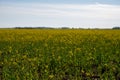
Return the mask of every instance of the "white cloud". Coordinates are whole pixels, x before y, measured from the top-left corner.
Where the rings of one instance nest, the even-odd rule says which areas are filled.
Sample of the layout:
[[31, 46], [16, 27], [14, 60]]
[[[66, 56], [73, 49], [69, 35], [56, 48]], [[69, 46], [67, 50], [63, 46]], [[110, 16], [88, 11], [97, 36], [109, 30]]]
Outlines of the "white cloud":
[[3, 6], [1, 10], [6, 13], [6, 12], [13, 13], [27, 14], [30, 15], [37, 15], [38, 17], [38, 15], [42, 16], [40, 15], [51, 16], [64, 16], [79, 17], [88, 17], [93, 18], [91, 17], [95, 18], [93, 17], [98, 18], [113, 18], [117, 16], [118, 17], [120, 13], [120, 6], [112, 5], [102, 4], [98, 4], [99, 3], [95, 4], [88, 4], [84, 5], [86, 4], [81, 5], [69, 4], [39, 4], [35, 5], [37, 4], [32, 4], [22, 5], [22, 4], [18, 6], [17, 5], [15, 6], [6, 6], [8, 7], [4, 6], [6, 7]]
[[[80, 5], [76, 4], [11, 4], [4, 6], [5, 5], [1, 6], [0, 7], [0, 16], [5, 15], [11, 14], [17, 16], [23, 15], [32, 16], [30, 15], [35, 16], [41, 17], [50, 18], [47, 20], [46, 21], [46, 25], [48, 20], [51, 18], [54, 18], [53, 22], [57, 22], [55, 23], [57, 24], [61, 23], [60, 24], [64, 23], [64, 25], [66, 20], [67, 25], [69, 20], [69, 22], [73, 22], [72, 24], [75, 25], [79, 25], [80, 20], [83, 24], [80, 25], [85, 25], [87, 24], [87, 26], [93, 24], [97, 24], [94, 26], [100, 25], [100, 23], [101, 23], [106, 25], [108, 24], [108, 21], [113, 22], [111, 21], [116, 22], [118, 22], [118, 19], [120, 22], [120, 6], [118, 5], [112, 5], [96, 3], [97, 4], [78, 4]], [[99, 23], [100, 22], [95, 22], [98, 21], [102, 21]], [[87, 21], [88, 23], [84, 23]], [[65, 22], [64, 20], [61, 19], [65, 19]], [[72, 19], [70, 20], [67, 19]], [[50, 24], [49, 22], [48, 25]], [[52, 22], [51, 24], [53, 24]], [[72, 23], [68, 24], [70, 25], [70, 24]], [[112, 23], [111, 25], [113, 25]], [[79, 21], [76, 21], [77, 20]]]

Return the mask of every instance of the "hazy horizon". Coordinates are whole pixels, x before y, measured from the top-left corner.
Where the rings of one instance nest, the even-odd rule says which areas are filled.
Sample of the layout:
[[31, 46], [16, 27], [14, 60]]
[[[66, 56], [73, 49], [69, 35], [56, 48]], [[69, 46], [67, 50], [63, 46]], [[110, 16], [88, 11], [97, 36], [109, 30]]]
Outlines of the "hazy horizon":
[[78, 0], [19, 0], [21, 1], [15, 0], [0, 0], [0, 28], [20, 27], [42, 27], [52, 27], [56, 28], [60, 27], [81, 28], [111, 28], [115, 26], [120, 26], [120, 1], [118, 0], [105, 0], [107, 1], [101, 0], [86, 0], [82, 1]]

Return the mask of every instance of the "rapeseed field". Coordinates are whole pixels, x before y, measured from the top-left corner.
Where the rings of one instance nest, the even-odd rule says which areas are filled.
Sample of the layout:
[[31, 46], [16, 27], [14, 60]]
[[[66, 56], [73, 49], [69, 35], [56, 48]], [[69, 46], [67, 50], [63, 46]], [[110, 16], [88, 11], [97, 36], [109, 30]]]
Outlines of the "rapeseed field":
[[3, 80], [120, 80], [120, 30], [78, 30], [70, 29], [66, 30], [54, 29], [55, 30], [47, 29], [43, 30], [39, 29], [1, 29], [0, 32], [0, 79]]

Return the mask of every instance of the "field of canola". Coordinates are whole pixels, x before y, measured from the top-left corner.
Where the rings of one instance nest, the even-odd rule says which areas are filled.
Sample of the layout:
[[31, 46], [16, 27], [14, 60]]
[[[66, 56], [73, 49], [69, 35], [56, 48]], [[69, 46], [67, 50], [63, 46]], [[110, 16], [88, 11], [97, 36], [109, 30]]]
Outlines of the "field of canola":
[[33, 29], [1, 29], [0, 32], [0, 79], [3, 80], [120, 80], [120, 30], [61, 30], [57, 29], [53, 30], [45, 29], [47, 30]]

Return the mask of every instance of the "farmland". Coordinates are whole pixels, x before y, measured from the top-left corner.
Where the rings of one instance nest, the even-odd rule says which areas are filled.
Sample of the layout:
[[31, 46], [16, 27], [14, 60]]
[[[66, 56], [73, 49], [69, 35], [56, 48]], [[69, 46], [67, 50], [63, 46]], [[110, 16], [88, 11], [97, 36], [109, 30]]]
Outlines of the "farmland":
[[119, 80], [120, 78], [120, 30], [74, 30], [70, 29], [62, 30], [57, 29], [53, 30], [49, 29], [42, 29], [44, 30], [38, 29], [1, 29], [0, 32], [0, 78], [4, 80], [85, 80], [85, 79], [89, 80], [93, 79], [93, 80], [97, 79], [110, 80]]

